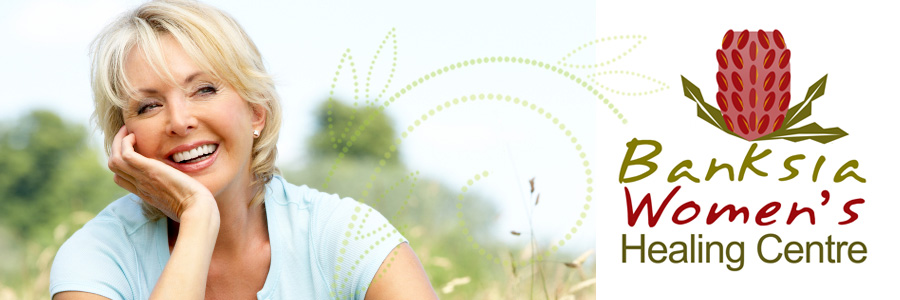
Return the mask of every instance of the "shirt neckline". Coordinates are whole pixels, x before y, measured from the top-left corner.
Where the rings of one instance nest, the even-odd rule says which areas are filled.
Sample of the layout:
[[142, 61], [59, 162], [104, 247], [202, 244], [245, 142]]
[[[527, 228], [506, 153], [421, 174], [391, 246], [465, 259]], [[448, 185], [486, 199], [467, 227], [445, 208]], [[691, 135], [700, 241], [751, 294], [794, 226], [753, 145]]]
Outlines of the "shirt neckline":
[[[277, 214], [273, 210], [274, 204], [270, 200], [274, 196], [271, 186], [278, 178], [274, 178], [266, 187], [266, 193], [264, 203], [266, 214], [266, 219], [270, 247], [270, 265], [263, 288], [257, 292], [257, 299], [267, 299], [276, 288], [278, 283], [277, 279], [281, 269], [281, 237], [275, 227], [276, 222], [275, 219]], [[156, 241], [160, 259], [160, 276], [171, 256], [168, 244], [168, 223], [166, 217], [157, 220], [160, 230], [158, 231]]]

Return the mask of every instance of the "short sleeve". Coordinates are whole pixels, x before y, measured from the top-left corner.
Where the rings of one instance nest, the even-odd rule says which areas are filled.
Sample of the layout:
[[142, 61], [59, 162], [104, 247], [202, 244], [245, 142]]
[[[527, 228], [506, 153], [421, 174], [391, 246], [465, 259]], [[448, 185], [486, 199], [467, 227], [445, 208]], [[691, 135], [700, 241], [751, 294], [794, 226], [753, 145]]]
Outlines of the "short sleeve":
[[132, 287], [126, 275], [126, 265], [128, 261], [134, 261], [134, 253], [121, 245], [112, 241], [121, 241], [125, 235], [122, 226], [114, 221], [106, 221], [94, 219], [87, 224], [66, 241], [58, 251], [51, 268], [50, 277], [50, 295], [66, 291], [79, 291], [92, 293], [112, 299], [133, 299]]
[[341, 199], [333, 195], [321, 194], [326, 195], [313, 202], [313, 211], [311, 239], [324, 279], [329, 285], [332, 298], [349, 299], [364, 299], [367, 289], [381, 265], [396, 246], [407, 241], [383, 215], [369, 206], [349, 198]]

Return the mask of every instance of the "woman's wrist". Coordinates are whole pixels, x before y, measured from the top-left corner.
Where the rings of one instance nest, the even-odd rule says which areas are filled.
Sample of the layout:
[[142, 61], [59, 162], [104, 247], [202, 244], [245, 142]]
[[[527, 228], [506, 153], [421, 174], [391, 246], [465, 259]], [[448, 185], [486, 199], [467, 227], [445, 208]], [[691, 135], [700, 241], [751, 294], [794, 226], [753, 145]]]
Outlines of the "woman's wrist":
[[217, 239], [220, 222], [220, 216], [215, 200], [210, 196], [196, 199], [181, 213], [177, 239], [169, 260], [155, 287], [151, 296], [152, 299], [170, 299], [174, 298], [187, 299], [204, 299], [205, 289], [212, 253]]
[[181, 231], [189, 227], [194, 230], [206, 231], [212, 242], [214, 242], [219, 230], [220, 220], [219, 210], [215, 201], [211, 196], [195, 199], [190, 206], [185, 209], [179, 218]]

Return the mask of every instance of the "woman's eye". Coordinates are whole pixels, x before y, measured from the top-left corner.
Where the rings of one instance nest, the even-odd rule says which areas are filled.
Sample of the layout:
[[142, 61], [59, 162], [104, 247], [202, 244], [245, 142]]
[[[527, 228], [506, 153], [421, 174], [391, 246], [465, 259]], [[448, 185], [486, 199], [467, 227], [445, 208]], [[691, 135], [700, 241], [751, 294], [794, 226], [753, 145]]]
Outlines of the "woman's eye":
[[138, 111], [138, 113], [139, 115], [149, 111], [153, 109], [161, 106], [160, 104], [152, 103], [151, 104], [147, 104], [141, 105]]
[[206, 95], [213, 94], [217, 93], [217, 89], [211, 86], [206, 86], [202, 87], [197, 90], [197, 94], [202, 95]]

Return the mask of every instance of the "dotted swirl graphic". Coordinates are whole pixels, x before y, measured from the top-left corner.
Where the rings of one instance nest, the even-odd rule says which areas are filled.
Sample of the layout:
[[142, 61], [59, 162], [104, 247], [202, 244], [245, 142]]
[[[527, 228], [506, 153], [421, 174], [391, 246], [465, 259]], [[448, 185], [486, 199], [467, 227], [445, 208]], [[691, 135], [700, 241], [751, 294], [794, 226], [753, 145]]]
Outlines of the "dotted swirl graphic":
[[[395, 28], [392, 28], [378, 46], [378, 49], [374, 55], [370, 64], [366, 79], [365, 94], [366, 104], [373, 105], [379, 101], [389, 88], [396, 71], [398, 50]], [[376, 97], [371, 101], [368, 100], [370, 95], [370, 84], [373, 71], [379, 56], [390, 38], [391, 42], [392, 40], [393, 54], [391, 65], [391, 70], [384, 86]]]
[[[655, 78], [637, 72], [622, 70], [608, 70], [579, 75], [576, 70], [594, 69], [607, 66], [625, 58], [647, 38], [641, 35], [623, 35], [606, 37], [587, 42], [568, 53], [553, 64], [530, 58], [511, 56], [490, 56], [471, 58], [436, 68], [390, 92], [397, 70], [398, 50], [396, 29], [391, 28], [381, 41], [368, 66], [364, 86], [361, 85], [356, 63], [350, 49], [343, 52], [333, 78], [327, 104], [328, 124], [328, 133], [337, 156], [325, 179], [323, 188], [327, 188], [339, 165], [357, 140], [366, 130], [373, 120], [410, 92], [443, 74], [479, 65], [496, 64], [519, 64], [563, 76], [592, 95], [597, 101], [601, 101], [623, 125], [629, 121], [616, 105], [600, 91], [620, 96], [643, 96], [669, 89], [669, 85]], [[396, 158], [396, 152], [400, 145], [429, 120], [444, 111], [464, 103], [474, 103], [480, 101], [494, 101], [522, 107], [532, 111], [560, 130], [571, 142], [584, 168], [586, 187], [585, 201], [569, 231], [550, 247], [523, 261], [502, 260], [476, 242], [463, 218], [466, 194], [473, 185], [489, 176], [490, 172], [486, 171], [476, 174], [461, 187], [456, 206], [461, 230], [473, 250], [492, 263], [504, 266], [522, 266], [545, 260], [565, 246], [582, 226], [591, 206], [593, 187], [592, 171], [586, 154], [569, 128], [556, 117], [535, 103], [508, 95], [488, 93], [466, 95], [446, 101], [425, 112], [405, 128], [384, 153], [356, 199], [360, 205], [356, 206], [343, 236], [337, 260], [332, 288], [344, 287], [371, 250], [383, 243], [400, 243], [403, 239], [399, 233], [409, 225], [403, 224], [394, 229], [385, 224], [381, 226], [373, 226], [367, 220], [379, 212], [360, 204], [372, 201], [378, 203], [403, 185], [409, 187], [404, 203], [392, 215], [384, 214], [396, 223], [405, 212], [419, 176], [419, 171], [412, 172], [394, 183], [379, 195], [372, 195], [372, 190], [382, 170], [392, 158]], [[576, 54], [598, 44], [617, 40], [634, 41], [632, 45], [616, 56], [594, 64], [575, 64], [570, 61]], [[352, 78], [353, 98], [353, 111], [347, 124], [334, 124], [334, 92], [338, 89], [341, 78]], [[654, 84], [656, 88], [644, 91], [626, 91], [601, 84], [600, 76], [621, 75], [634, 76]], [[348, 256], [348, 244], [371, 241], [370, 247], [357, 257]], [[377, 66], [390, 69], [383, 86], [372, 82]], [[398, 252], [393, 250], [382, 271], [373, 279], [373, 283], [387, 272]], [[358, 109], [360, 105], [359, 93], [363, 94], [364, 106], [379, 108], [364, 115]], [[348, 270], [342, 270], [340, 263], [353, 261]], [[366, 287], [360, 287], [359, 293], [365, 292]], [[347, 297], [339, 291], [337, 297]], [[344, 126], [340, 131], [336, 126]]]
[[617, 109], [613, 103], [585, 80], [562, 68], [537, 60], [522, 57], [494, 56], [465, 60], [439, 68], [417, 79], [412, 81], [402, 88], [391, 97], [383, 103], [383, 107], [387, 108], [393, 103], [407, 93], [419, 85], [430, 79], [435, 78], [445, 73], [468, 67], [482, 64], [499, 63], [515, 63], [533, 66], [548, 71], [555, 73], [569, 79], [582, 87], [604, 103], [623, 124], [627, 124], [627, 118]]
[[[557, 65], [570, 68], [583, 69], [593, 69], [608, 65], [622, 59], [639, 46], [643, 41], [647, 39], [645, 36], [639, 35], [620, 35], [618, 36], [613, 36], [605, 37], [588, 42], [568, 53], [557, 62]], [[593, 64], [573, 64], [567, 63], [567, 60], [577, 53], [594, 45], [603, 42], [614, 41], [617, 40], [635, 40], [635, 43], [617, 56], [605, 61]]]
[[[671, 87], [662, 81], [644, 74], [631, 71], [621, 70], [614, 70], [610, 71], [603, 71], [585, 76], [592, 82], [607, 91], [614, 94], [624, 96], [644, 96], [660, 92], [668, 89]], [[630, 75], [647, 81], [657, 85], [659, 88], [638, 92], [625, 92], [611, 88], [599, 83], [598, 77], [606, 75], [613, 75], [615, 74]]]
[[[455, 105], [485, 100], [503, 102], [529, 109], [553, 124], [570, 140], [582, 161], [587, 184], [585, 202], [578, 217], [568, 233], [549, 249], [536, 255], [535, 260], [540, 261], [553, 254], [577, 233], [587, 215], [592, 199], [591, 193], [593, 192], [590, 164], [582, 146], [570, 130], [566, 129], [566, 125], [543, 108], [533, 103], [509, 95], [495, 94], [483, 94], [473, 95], [463, 96], [436, 106], [416, 120], [401, 134], [402, 138], [395, 141], [393, 149], [401, 143], [403, 139], [409, 138], [414, 131], [425, 123], [430, 117], [434, 117], [441, 112], [449, 109]], [[464, 194], [474, 182], [488, 176], [489, 172], [485, 171], [468, 180], [467, 185], [461, 187], [462, 194], [458, 195], [457, 214], [460, 219], [460, 225], [467, 241], [472, 243], [473, 250], [478, 252], [481, 256], [496, 264], [508, 266], [509, 262], [502, 261], [475, 242], [473, 237], [462, 219], [463, 215], [461, 210], [463, 206]], [[370, 181], [366, 183], [366, 189], [361, 193], [365, 196], [358, 199], [359, 203], [364, 203], [382, 168], [375, 166], [374, 173], [369, 177]], [[361, 218], [354, 214], [347, 233], [345, 242], [349, 244], [349, 238], [353, 236], [351, 230], [358, 226], [354, 223]], [[377, 234], [377, 231], [367, 232], [363, 238], [363, 231], [359, 230], [355, 239], [364, 238]], [[379, 166], [385, 166], [390, 157], [391, 150], [385, 153], [386, 158], [379, 161]], [[520, 266], [526, 266], [531, 261], [521, 261], [519, 262], [510, 262]], [[361, 219], [360, 223], [364, 223], [371, 210], [369, 210]], [[361, 213], [358, 207], [356, 213]], [[403, 210], [402, 206], [398, 214]]]
[[[628, 120], [613, 103], [586, 80], [562, 68], [540, 61], [522, 57], [494, 56], [476, 58], [462, 61], [438, 68], [410, 82], [387, 100], [385, 100], [379, 110], [383, 111], [413, 88], [445, 73], [471, 66], [492, 63], [516, 63], [534, 66], [563, 76], [573, 81], [592, 94], [605, 105], [623, 124], [627, 124]], [[557, 63], [563, 66], [577, 69], [603, 66], [620, 59], [628, 54], [642, 42], [646, 37], [639, 35], [622, 35], [602, 38], [586, 43], [569, 53]], [[328, 127], [333, 149], [340, 150], [336, 159], [326, 177], [323, 187], [327, 188], [333, 175], [344, 156], [350, 149], [359, 136], [365, 132], [365, 128], [380, 112], [372, 112], [361, 122], [357, 122], [357, 127], [351, 135], [350, 131], [357, 116], [355, 111], [343, 131], [338, 135], [334, 130], [333, 118], [331, 117], [334, 100], [332, 96], [343, 64], [348, 60], [351, 67], [355, 66], [350, 55], [350, 48], [343, 55], [334, 78], [328, 101]], [[635, 44], [617, 57], [595, 65], [578, 65], [564, 63], [568, 58], [591, 45], [605, 41], [632, 39], [636, 40]], [[367, 78], [366, 97], [369, 92], [369, 82], [379, 54], [390, 39], [393, 44], [392, 68], [384, 88], [375, 100], [367, 103], [376, 104], [391, 85], [397, 65], [397, 42], [395, 29], [391, 29], [382, 41], [372, 60]], [[358, 87], [356, 69], [352, 68], [354, 82], [354, 99], [357, 100]], [[356, 101], [353, 106], [358, 106]]]

